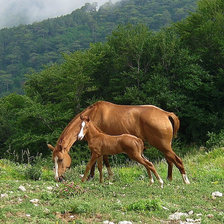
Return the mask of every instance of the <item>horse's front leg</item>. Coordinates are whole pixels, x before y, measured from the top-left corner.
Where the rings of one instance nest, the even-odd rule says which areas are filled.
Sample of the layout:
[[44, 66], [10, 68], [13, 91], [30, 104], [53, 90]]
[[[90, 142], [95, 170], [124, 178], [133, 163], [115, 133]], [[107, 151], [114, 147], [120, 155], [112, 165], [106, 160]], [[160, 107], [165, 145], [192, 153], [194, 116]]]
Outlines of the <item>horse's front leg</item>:
[[85, 170], [84, 175], [82, 179], [82, 182], [86, 181], [89, 170], [91, 169], [93, 165], [96, 161], [97, 157], [94, 153], [92, 153], [90, 161], [88, 162]]

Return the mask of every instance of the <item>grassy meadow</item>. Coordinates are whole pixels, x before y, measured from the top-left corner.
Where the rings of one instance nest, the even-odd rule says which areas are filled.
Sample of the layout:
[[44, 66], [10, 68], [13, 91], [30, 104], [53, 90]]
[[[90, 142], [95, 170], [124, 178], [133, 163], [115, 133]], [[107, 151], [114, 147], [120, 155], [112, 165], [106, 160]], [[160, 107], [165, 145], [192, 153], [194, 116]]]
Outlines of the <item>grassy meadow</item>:
[[[163, 190], [160, 188], [157, 179], [153, 185], [149, 185], [149, 181], [144, 167], [135, 163], [128, 162], [122, 165], [113, 166], [114, 178], [108, 181], [105, 167], [104, 172], [105, 180], [103, 184], [98, 183], [99, 179], [98, 172], [93, 180], [81, 184], [80, 177], [85, 168], [85, 164], [71, 168], [66, 174], [66, 182], [58, 183], [54, 182], [54, 175], [51, 168], [54, 164], [44, 164], [44, 161], [38, 165], [33, 166], [14, 163], [8, 160], [0, 160], [0, 223], [93, 223], [110, 223], [105, 220], [115, 223], [123, 223], [120, 221], [129, 221], [132, 223], [200, 223], [208, 223], [217, 224], [224, 223], [224, 197], [215, 197], [211, 194], [216, 191], [224, 193], [224, 148], [218, 148], [208, 152], [201, 150], [196, 150], [182, 158], [191, 184], [185, 185], [178, 170], [174, 166], [173, 179], [172, 183], [166, 180], [167, 170], [167, 165], [163, 160], [155, 164], [158, 172], [165, 182]], [[170, 216], [177, 212], [181, 212], [186, 214], [178, 218], [172, 220]]]

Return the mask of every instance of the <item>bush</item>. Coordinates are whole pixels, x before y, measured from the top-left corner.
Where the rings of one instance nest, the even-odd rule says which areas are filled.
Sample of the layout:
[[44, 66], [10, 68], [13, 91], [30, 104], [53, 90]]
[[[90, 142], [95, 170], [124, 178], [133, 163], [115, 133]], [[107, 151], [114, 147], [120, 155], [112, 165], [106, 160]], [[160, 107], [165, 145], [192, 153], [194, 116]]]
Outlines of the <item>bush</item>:
[[25, 177], [28, 179], [36, 180], [40, 180], [42, 175], [42, 171], [41, 166], [37, 165], [33, 165], [33, 166], [29, 164], [26, 169], [25, 172]]
[[209, 139], [206, 142], [206, 147], [212, 149], [218, 147], [223, 147], [224, 145], [224, 130], [222, 130], [217, 134], [212, 132], [210, 133], [209, 131], [208, 135]]
[[71, 212], [76, 214], [87, 213], [91, 210], [91, 205], [88, 203], [86, 202], [80, 203], [81, 202], [72, 204], [71, 208], [72, 208]]
[[65, 182], [63, 183], [61, 183], [58, 188], [55, 189], [54, 192], [58, 197], [63, 198], [68, 198], [75, 197], [75, 196], [83, 194], [85, 191], [83, 187], [79, 185], [75, 185], [74, 182], [69, 183]]
[[133, 210], [134, 211], [153, 211], [160, 210], [162, 207], [161, 202], [158, 200], [139, 200], [139, 201], [132, 203], [131, 204], [127, 206], [127, 210], [129, 211]]

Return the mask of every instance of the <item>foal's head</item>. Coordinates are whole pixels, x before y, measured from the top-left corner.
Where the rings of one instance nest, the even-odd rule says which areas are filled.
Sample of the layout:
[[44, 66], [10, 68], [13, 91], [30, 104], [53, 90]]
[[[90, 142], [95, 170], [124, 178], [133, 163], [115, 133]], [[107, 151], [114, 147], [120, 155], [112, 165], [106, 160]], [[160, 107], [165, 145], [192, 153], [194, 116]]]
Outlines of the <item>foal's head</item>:
[[60, 182], [64, 180], [63, 175], [68, 167], [69, 168], [70, 168], [71, 162], [71, 158], [67, 151], [65, 150], [59, 150], [56, 145], [56, 147], [51, 146], [53, 145], [47, 144], [49, 149], [53, 150], [52, 151], [52, 159], [55, 165], [54, 171], [55, 173], [55, 180]]
[[85, 116], [80, 115], [82, 116], [80, 116], [81, 122], [80, 131], [77, 138], [79, 139], [77, 140], [82, 140], [84, 137], [88, 129], [90, 120], [89, 117]]

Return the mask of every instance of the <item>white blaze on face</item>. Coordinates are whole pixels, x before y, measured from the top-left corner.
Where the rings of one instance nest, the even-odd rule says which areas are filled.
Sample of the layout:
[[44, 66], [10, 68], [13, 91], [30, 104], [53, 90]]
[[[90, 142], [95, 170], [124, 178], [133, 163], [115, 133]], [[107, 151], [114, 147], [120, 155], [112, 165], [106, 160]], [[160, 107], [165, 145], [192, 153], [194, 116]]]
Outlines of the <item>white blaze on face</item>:
[[55, 160], [55, 179], [59, 178], [58, 177], [58, 157], [56, 155]]
[[78, 139], [81, 140], [85, 137], [84, 136], [83, 130], [85, 126], [86, 125], [84, 121], [83, 121], [81, 125], [81, 129], [78, 135]]

